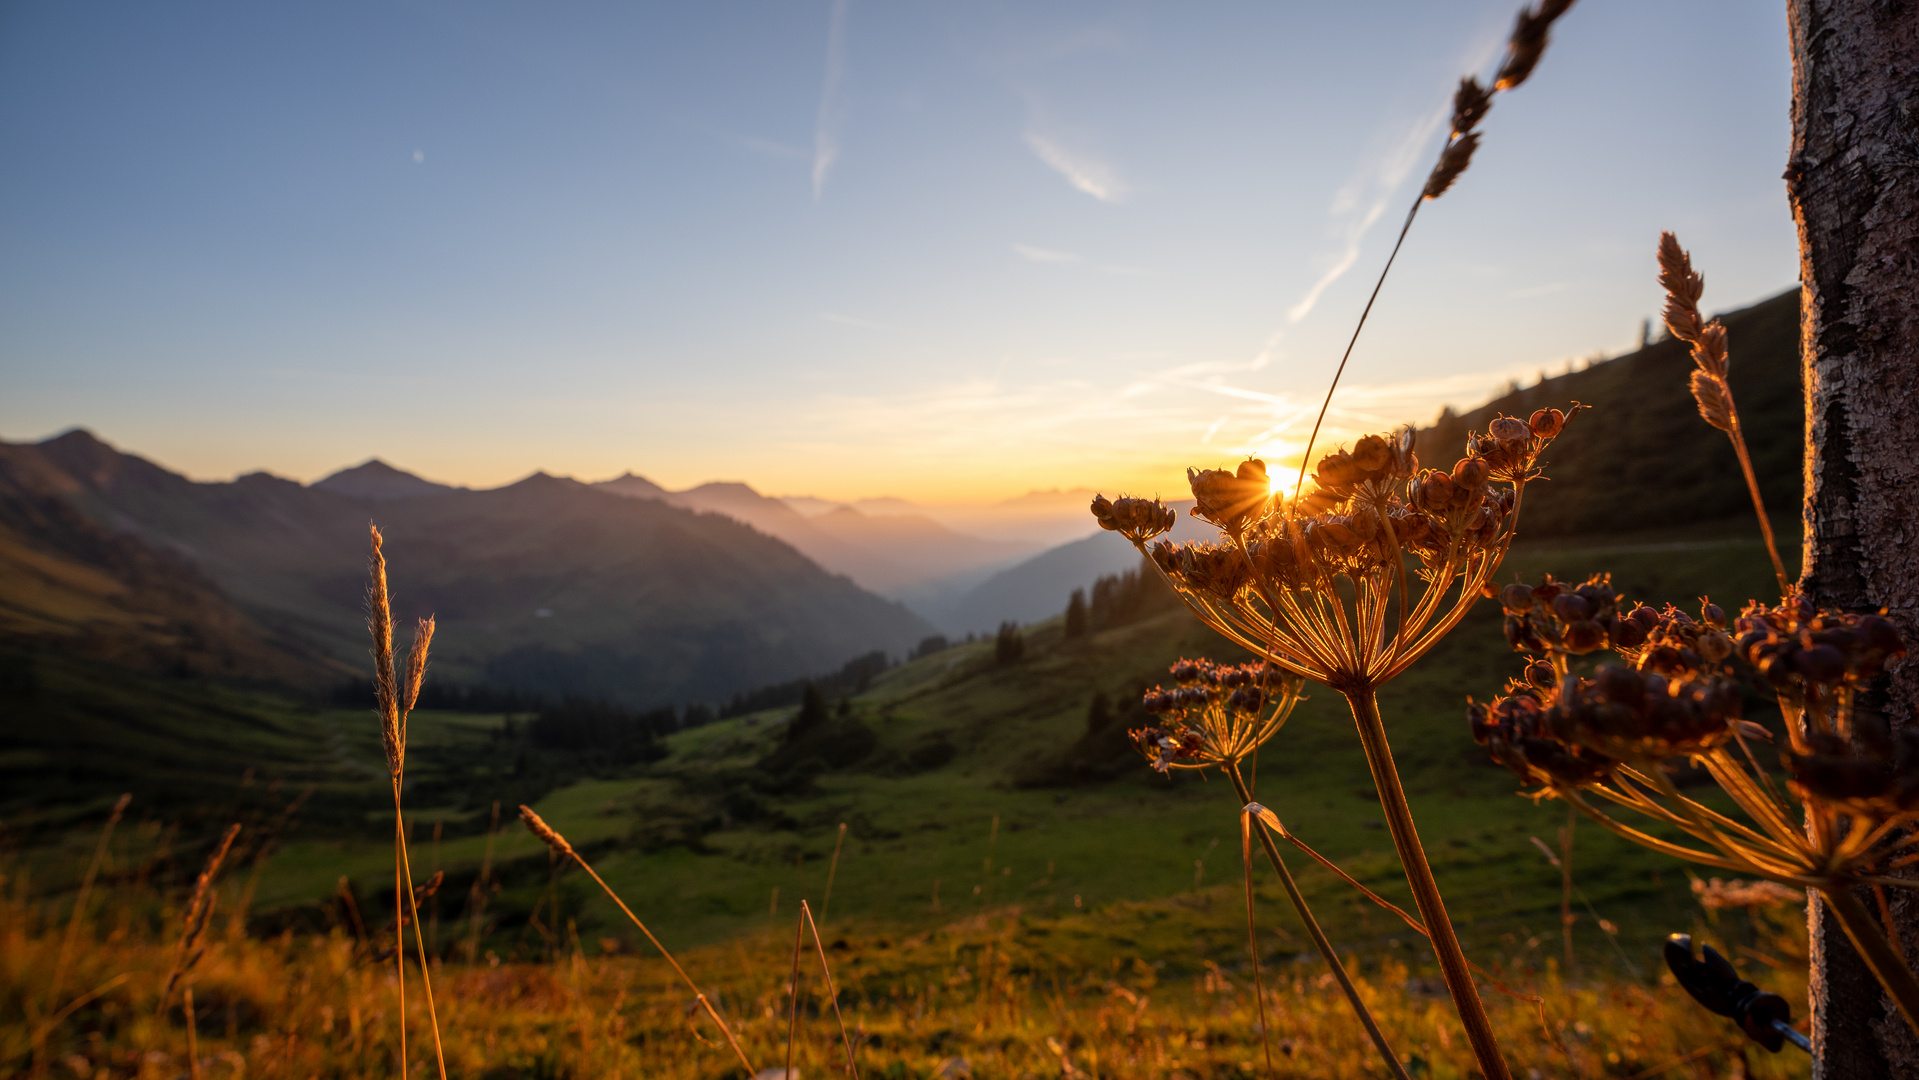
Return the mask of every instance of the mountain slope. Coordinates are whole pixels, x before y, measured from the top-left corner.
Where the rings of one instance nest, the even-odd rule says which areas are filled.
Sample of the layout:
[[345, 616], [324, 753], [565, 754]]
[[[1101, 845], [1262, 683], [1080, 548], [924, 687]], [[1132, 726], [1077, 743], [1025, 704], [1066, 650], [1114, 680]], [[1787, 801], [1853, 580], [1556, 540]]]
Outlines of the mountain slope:
[[170, 552], [216, 583], [250, 616], [281, 635], [305, 640], [356, 668], [364, 664], [363, 590], [367, 522], [378, 521], [387, 537], [397, 616], [437, 614], [436, 665], [448, 676], [548, 694], [583, 693], [645, 704], [718, 699], [750, 687], [829, 668], [874, 647], [902, 652], [932, 628], [909, 612], [819, 568], [791, 547], [728, 518], [608, 493], [540, 474], [505, 488], [406, 498], [353, 498], [257, 473], [229, 483], [197, 484], [77, 431], [35, 446], [11, 446], [0, 463], [8, 475], [34, 472], [58, 490], [59, 500], [96, 526]]
[[73, 488], [71, 479], [16, 447], [0, 444], [0, 605], [0, 638], [45, 642], [63, 651], [143, 670], [267, 680], [314, 687], [343, 676], [347, 669], [273, 634], [238, 609], [213, 583], [177, 554], [96, 524], [62, 497]]
[[[1418, 452], [1423, 465], [1447, 468], [1458, 458], [1467, 430], [1480, 429], [1501, 412], [1527, 417], [1534, 409], [1577, 401], [1587, 404], [1547, 452], [1546, 481], [1527, 486], [1522, 517], [1523, 535], [1536, 537], [1644, 529], [1728, 519], [1752, 513], [1750, 502], [1727, 437], [1701, 421], [1687, 385], [1692, 364], [1684, 344], [1668, 338], [1644, 349], [1507, 394], [1460, 416], [1443, 415], [1439, 423], [1419, 433]], [[1796, 290], [1724, 316], [1729, 336], [1732, 386], [1769, 514], [1796, 515], [1800, 506], [1803, 417], [1798, 348], [1798, 294]]]

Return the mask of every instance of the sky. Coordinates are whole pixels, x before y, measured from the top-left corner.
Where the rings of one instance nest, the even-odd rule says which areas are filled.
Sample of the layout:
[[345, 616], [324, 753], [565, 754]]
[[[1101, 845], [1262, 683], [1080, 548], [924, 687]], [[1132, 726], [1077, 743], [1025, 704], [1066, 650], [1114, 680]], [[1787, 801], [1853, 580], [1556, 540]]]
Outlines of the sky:
[[[776, 494], [967, 503], [1072, 486], [1182, 496], [1184, 467], [1229, 465], [1249, 452], [1296, 463], [1320, 399], [1400, 222], [1443, 139], [1449, 92], [1461, 74], [1491, 70], [1517, 7], [1509, 0], [1187, 3], [818, 2], [658, 4], [13, 2], [0, 6], [0, 439], [33, 441], [75, 426], [202, 480], [262, 470], [307, 481], [375, 456], [442, 482], [492, 487], [539, 469], [593, 480], [631, 470], [673, 488], [730, 478]], [[1676, 229], [1707, 277], [1706, 307], [1736, 309], [1794, 286], [1798, 255], [1781, 175], [1789, 142], [1790, 67], [1783, 4], [1750, 0], [1583, 0], [1562, 20], [1532, 81], [1495, 101], [1473, 166], [1449, 194], [1422, 209], [1327, 418], [1332, 441], [1476, 404], [1507, 382], [1630, 348], [1659, 302], [1652, 257], [1659, 229]]]

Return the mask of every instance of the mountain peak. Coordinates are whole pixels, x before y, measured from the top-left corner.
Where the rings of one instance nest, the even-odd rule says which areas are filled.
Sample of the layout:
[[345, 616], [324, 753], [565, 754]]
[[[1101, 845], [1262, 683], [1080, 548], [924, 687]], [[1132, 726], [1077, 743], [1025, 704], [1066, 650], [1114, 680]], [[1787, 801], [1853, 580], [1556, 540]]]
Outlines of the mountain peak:
[[666, 499], [670, 493], [654, 482], [629, 470], [616, 478], [596, 482], [591, 486], [619, 495], [638, 498]]
[[388, 500], [435, 496], [457, 490], [451, 486], [433, 482], [392, 466], [377, 458], [371, 458], [362, 464], [338, 471], [311, 485], [312, 488], [351, 498]]

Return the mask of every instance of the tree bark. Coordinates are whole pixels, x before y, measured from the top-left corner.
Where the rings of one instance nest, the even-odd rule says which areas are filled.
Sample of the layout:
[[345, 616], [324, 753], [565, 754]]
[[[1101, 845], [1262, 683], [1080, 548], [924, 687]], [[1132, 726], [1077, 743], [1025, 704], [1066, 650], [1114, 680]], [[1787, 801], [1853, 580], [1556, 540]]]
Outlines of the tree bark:
[[[1805, 536], [1801, 586], [1818, 605], [1856, 611], [1887, 610], [1910, 642], [1919, 642], [1919, 0], [1787, 0], [1794, 70], [1791, 155], [1785, 177], [1799, 234], [1802, 265], [1802, 359], [1806, 399]], [[1811, 909], [1815, 1078], [1919, 1077], [1919, 1042], [1878, 987], [1841, 931], [1815, 901]], [[1919, 721], [1919, 663], [1909, 659], [1872, 691], [1867, 704], [1898, 726]], [[1895, 941], [1905, 942], [1909, 958], [1919, 951], [1919, 907], [1904, 890], [1894, 890]]]

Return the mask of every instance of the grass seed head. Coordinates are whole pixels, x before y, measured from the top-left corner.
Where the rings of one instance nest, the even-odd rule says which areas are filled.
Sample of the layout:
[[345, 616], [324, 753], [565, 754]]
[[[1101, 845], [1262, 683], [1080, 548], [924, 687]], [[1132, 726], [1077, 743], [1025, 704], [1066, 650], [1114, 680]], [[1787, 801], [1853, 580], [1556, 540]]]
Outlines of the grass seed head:
[[1549, 42], [1551, 25], [1570, 8], [1573, 0], [1542, 0], [1538, 7], [1521, 9], [1508, 42], [1508, 50], [1499, 70], [1495, 85], [1498, 90], [1510, 90], [1522, 84], [1535, 68]]
[[[375, 664], [374, 690], [381, 728], [382, 743], [390, 773], [395, 777], [400, 776], [404, 765], [405, 744], [399, 687], [394, 664], [391, 610], [383, 551], [383, 538], [377, 526], [370, 526], [369, 582], [367, 596], [367, 623], [373, 644], [372, 653]], [[423, 670], [425, 656], [422, 650], [420, 658]]]
[[529, 830], [550, 848], [557, 855], [563, 858], [573, 855], [574, 851], [570, 844], [527, 805], [522, 804], [519, 808], [520, 815]]

